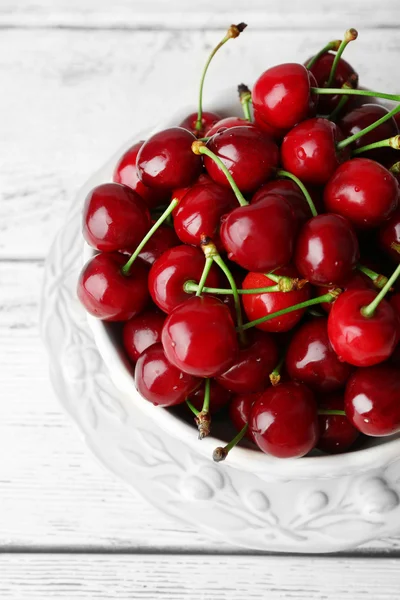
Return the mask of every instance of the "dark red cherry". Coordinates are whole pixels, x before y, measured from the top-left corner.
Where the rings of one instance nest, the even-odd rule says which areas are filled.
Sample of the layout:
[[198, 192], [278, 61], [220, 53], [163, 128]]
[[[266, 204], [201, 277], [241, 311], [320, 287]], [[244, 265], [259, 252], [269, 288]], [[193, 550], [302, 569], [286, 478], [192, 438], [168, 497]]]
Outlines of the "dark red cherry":
[[[202, 274], [205, 262], [204, 255], [200, 249], [184, 245], [180, 245], [168, 250], [155, 262], [150, 271], [148, 283], [149, 291], [155, 304], [165, 312], [169, 313], [177, 306], [192, 296], [184, 290], [184, 284], [188, 281], [194, 281], [199, 282]], [[213, 265], [206, 280], [207, 287], [220, 287], [221, 280], [220, 273], [217, 267]]]
[[194, 296], [181, 304], [170, 313], [165, 322], [162, 333], [162, 342], [168, 360], [178, 368], [187, 373], [201, 377], [214, 377], [226, 371], [238, 356], [238, 343], [232, 317], [228, 308], [219, 300], [211, 296]]
[[262, 117], [258, 110], [254, 110], [254, 123], [259, 129], [273, 138], [276, 142], [280, 143], [287, 132], [287, 128], [283, 129], [275, 127], [266, 122]]
[[196, 124], [198, 116], [198, 112], [189, 114], [179, 125], [181, 127], [189, 130], [193, 134], [197, 137], [202, 137], [209, 134], [205, 134], [206, 131], [216, 123], [221, 120], [221, 116], [216, 113], [207, 111], [202, 111], [201, 129], [199, 130], [196, 129]]
[[378, 163], [367, 158], [354, 158], [340, 165], [327, 184], [324, 191], [324, 203], [327, 211], [337, 213], [349, 219], [356, 227], [366, 229], [379, 226], [391, 216], [398, 206], [399, 186], [393, 175], [384, 167]]
[[336, 145], [345, 138], [335, 123], [323, 118], [314, 118], [302, 122], [295, 127], [285, 136], [281, 148], [281, 158], [284, 169], [295, 175], [305, 184], [325, 185], [340, 164], [350, 157], [348, 148], [338, 151]]
[[[390, 111], [381, 104], [364, 104], [363, 106], [355, 108], [342, 117], [338, 122], [339, 127], [346, 138], [352, 136], [384, 116]], [[352, 145], [353, 149], [361, 147], [397, 135], [399, 131], [397, 124], [394, 118], [392, 117], [371, 131], [355, 141]], [[364, 157], [383, 162], [391, 156], [397, 156], [393, 149], [385, 148], [379, 148], [362, 153]]]
[[220, 232], [221, 241], [228, 254], [228, 258], [250, 271], [268, 272], [288, 264], [292, 256], [296, 224], [290, 204], [283, 197], [270, 194], [255, 204], [239, 207], [228, 214], [221, 227]]
[[83, 210], [83, 236], [88, 244], [98, 250], [110, 252], [119, 250], [129, 247], [136, 247], [146, 234], [150, 226], [150, 214], [142, 198], [128, 187], [117, 183], [106, 183], [98, 186], [89, 192], [86, 198]]
[[148, 273], [147, 269], [140, 260], [136, 260], [128, 276], [124, 275], [121, 269], [127, 261], [126, 256], [116, 253], [108, 253], [106, 254], [98, 254], [89, 260], [84, 266], [79, 278], [77, 292], [79, 299], [89, 313], [104, 321], [125, 321], [140, 313], [145, 307], [150, 299], [147, 285]]
[[399, 328], [399, 340], [400, 338], [400, 292], [397, 292], [390, 298], [389, 303], [393, 309], [396, 314]]
[[178, 236], [183, 243], [195, 245], [200, 245], [201, 241], [204, 236], [211, 238], [216, 245], [220, 248], [219, 231], [222, 216], [229, 212], [239, 205], [233, 191], [212, 181], [209, 183], [194, 186], [186, 193], [174, 212], [174, 227]]
[[195, 186], [212, 182], [212, 179], [205, 173], [201, 173], [200, 175], [194, 183], [190, 185], [185, 187], [177, 188], [173, 189], [171, 194], [171, 198], [179, 200], [180, 203], [189, 190], [190, 190]]
[[[375, 289], [372, 280], [368, 278], [360, 272], [354, 271], [350, 277], [346, 282], [340, 284], [340, 286], [343, 291], [356, 289], [359, 290], [371, 289]], [[325, 287], [327, 286], [316, 286], [316, 296], [322, 296], [335, 289], [335, 286]], [[333, 304], [324, 302], [318, 305], [326, 311], [324, 312], [330, 313]]]
[[344, 386], [353, 369], [349, 364], [340, 361], [334, 351], [329, 340], [327, 328], [327, 318], [318, 317], [302, 325], [294, 334], [288, 348], [285, 363], [288, 374], [291, 379], [302, 382], [316, 392], [330, 392], [338, 390]]
[[[265, 292], [257, 294], [244, 294], [242, 297], [243, 306], [249, 321], [252, 321], [283, 309], [308, 300], [311, 294], [310, 286], [306, 284], [302, 289], [288, 292]], [[288, 331], [294, 327], [301, 319], [306, 309], [303, 310], [293, 311], [279, 317], [275, 317], [256, 326], [258, 329], [271, 332], [283, 332]], [[253, 289], [273, 286], [277, 284], [265, 275], [266, 274], [250, 272], [243, 281], [243, 289]], [[275, 275], [279, 275], [296, 278], [298, 274], [296, 270], [291, 264], [274, 272]]]
[[341, 294], [334, 303], [328, 319], [328, 333], [330, 341], [339, 359], [359, 367], [365, 367], [374, 365], [384, 361], [392, 354], [398, 341], [398, 335], [395, 311], [385, 299], [381, 300], [373, 315], [367, 318], [361, 313], [361, 309], [371, 303], [377, 295], [373, 290], [349, 290]]
[[150, 137], [142, 146], [137, 157], [137, 167], [140, 180], [147, 186], [165, 190], [187, 186], [194, 182], [200, 174], [202, 169], [202, 161], [200, 156], [194, 154], [190, 148], [196, 137], [187, 130], [179, 127], [173, 127], [157, 133]]
[[317, 442], [319, 433], [318, 424], [317, 406], [312, 392], [303, 384], [295, 382], [287, 382], [267, 389], [255, 402], [251, 411], [249, 426], [258, 447], [264, 452], [279, 458], [291, 458], [304, 456], [314, 448]]
[[384, 436], [391, 435], [400, 431], [400, 380], [398, 367], [385, 364], [357, 370], [351, 377], [346, 387], [345, 398], [345, 409], [348, 418], [359, 431], [369, 436]]
[[303, 193], [294, 181], [287, 179], [279, 179], [268, 182], [261, 187], [257, 191], [253, 196], [251, 200], [251, 204], [254, 204], [265, 198], [264, 197], [270, 194], [283, 196], [289, 203], [298, 226], [299, 227], [312, 217], [311, 211]]
[[250, 122], [243, 118], [231, 116], [221, 119], [213, 124], [211, 128], [206, 132], [205, 137], [211, 137], [216, 134], [231, 128], [236, 127], [242, 126], [249, 127], [256, 127], [256, 125]]
[[264, 390], [269, 383], [269, 374], [274, 368], [278, 361], [278, 352], [276, 344], [271, 335], [257, 330], [254, 330], [247, 333], [247, 343], [240, 348], [238, 356], [234, 362], [228, 370], [217, 377], [218, 383], [233, 392], [240, 394], [256, 392]]
[[181, 371], [171, 364], [167, 359], [161, 343], [157, 343], [149, 347], [140, 355], [136, 364], [135, 373], [135, 384], [140, 394], [154, 405], [167, 407], [179, 404], [185, 401], [186, 397], [201, 383], [199, 379]]
[[[396, 262], [400, 262], [400, 206], [390, 219], [384, 224], [380, 228], [378, 235], [379, 244], [383, 251]], [[397, 244], [398, 252], [391, 244]]]
[[[332, 65], [335, 58], [335, 54], [328, 52], [322, 55], [310, 69], [316, 80], [318, 87], [325, 87], [330, 75]], [[358, 80], [358, 76], [351, 65], [341, 57], [336, 68], [335, 76], [332, 83], [329, 87], [334, 88], [341, 88], [345, 82], [354, 81], [353, 86]], [[342, 95], [321, 95], [319, 98], [318, 109], [319, 113], [329, 115], [334, 109], [342, 98]], [[305, 64], [309, 62], [308, 60]]]
[[122, 337], [124, 348], [130, 358], [133, 362], [137, 361], [141, 353], [153, 344], [161, 342], [161, 332], [165, 319], [165, 315], [156, 309], [152, 308], [145, 311], [126, 322], [123, 328]]
[[349, 279], [359, 259], [359, 248], [357, 238], [349, 221], [340, 215], [329, 213], [316, 216], [309, 220], [300, 231], [298, 238], [294, 255], [296, 267], [301, 276], [316, 285], [337, 285]]
[[[329, 454], [335, 454], [345, 452], [352, 446], [359, 436], [359, 431], [353, 425], [345, 415], [323, 414], [319, 414], [318, 418], [319, 422], [320, 437], [318, 438], [317, 448]], [[332, 410], [344, 410], [344, 392], [335, 392], [328, 395], [324, 394], [318, 403], [319, 409]]]
[[[278, 164], [279, 156], [278, 148], [273, 139], [254, 127], [243, 126], [231, 128], [216, 134], [208, 141], [207, 147], [220, 158], [232, 176], [242, 193], [252, 193], [272, 176], [274, 170]], [[204, 155], [204, 165], [210, 177], [222, 186], [231, 187], [224, 173], [210, 157]]]
[[164, 254], [167, 250], [180, 245], [180, 241], [172, 227], [161, 225], [153, 234], [140, 253], [139, 256], [142, 260], [150, 266], [152, 266], [156, 260]]
[[316, 87], [315, 77], [302, 65], [297, 63], [286, 63], [268, 69], [257, 79], [252, 91], [252, 103], [260, 118], [274, 127], [282, 129], [289, 129], [306, 118], [315, 114], [318, 97], [310, 93], [310, 86]]
[[137, 156], [140, 149], [144, 143], [144, 140], [138, 142], [128, 149], [122, 156], [115, 167], [113, 175], [113, 181], [117, 183], [123, 184], [134, 190], [145, 202], [147, 206], [151, 209], [168, 202], [169, 196], [169, 192], [163, 190], [151, 188], [143, 184], [139, 178], [136, 166]]
[[[228, 405], [233, 395], [225, 388], [219, 385], [213, 378], [210, 382], [210, 396], [209, 411], [211, 415], [215, 415]], [[188, 396], [188, 399], [198, 411], [202, 410], [204, 400], [205, 388], [204, 384]]]
[[[235, 428], [239, 432], [249, 421], [252, 407], [255, 401], [261, 396], [261, 392], [257, 393], [236, 395], [231, 401], [229, 405], [229, 417]], [[251, 441], [255, 443], [254, 436], [249, 428], [246, 433], [246, 437]]]

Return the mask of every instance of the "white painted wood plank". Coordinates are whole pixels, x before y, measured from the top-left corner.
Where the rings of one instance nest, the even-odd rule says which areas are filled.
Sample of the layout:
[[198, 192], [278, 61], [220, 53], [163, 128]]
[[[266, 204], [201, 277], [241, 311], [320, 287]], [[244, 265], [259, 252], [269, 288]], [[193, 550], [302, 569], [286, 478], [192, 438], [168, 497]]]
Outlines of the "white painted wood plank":
[[399, 597], [400, 574], [398, 559], [379, 559], [361, 560], [354, 558], [333, 559], [328, 557], [280, 557], [268, 556], [260, 557], [152, 556], [25, 555], [0, 556], [0, 597], [4, 600], [57, 600], [61, 599], [88, 600], [112, 599], [125, 600], [157, 599], [170, 600], [235, 600], [268, 598], [268, 600], [369, 600], [395, 600]]
[[311, 29], [317, 26], [326, 29], [337, 26], [341, 32], [349, 26], [362, 27], [397, 27], [400, 22], [400, 5], [392, 0], [353, 0], [349, 2], [345, 0], [322, 0], [316, 1], [284, 0], [280, 2], [273, 0], [253, 0], [246, 5], [242, 0], [203, 0], [199, 2], [184, 0], [113, 0], [113, 2], [94, 0], [38, 0], [33, 3], [29, 0], [3, 0], [1, 4], [0, 23], [3, 27], [90, 27], [109, 28], [114, 27], [125, 28], [192, 29], [224, 27], [231, 22], [242, 21], [254, 22], [254, 27], [260, 29], [288, 28], [295, 29]]
[[[44, 257], [55, 232], [61, 224], [68, 206], [81, 184], [122, 144], [139, 130], [172, 112], [177, 104], [195, 104], [199, 73], [207, 53], [217, 37], [215, 32], [150, 32], [46, 30], [42, 32], [9, 30], [0, 35], [0, 79], [7, 94], [0, 94], [0, 114], [7, 117], [2, 119], [0, 141], [0, 258]], [[237, 83], [250, 82], [269, 65], [279, 62], [305, 59], [339, 31], [333, 27], [328, 33], [318, 29], [305, 35], [302, 31], [262, 33], [249, 28], [240, 38], [226, 45], [213, 63], [205, 88], [205, 105], [210, 91], [231, 86], [234, 94]], [[348, 48], [348, 59], [358, 67], [361, 83], [375, 88], [394, 92], [394, 74], [400, 50], [400, 42], [396, 32], [361, 31], [359, 39]]]

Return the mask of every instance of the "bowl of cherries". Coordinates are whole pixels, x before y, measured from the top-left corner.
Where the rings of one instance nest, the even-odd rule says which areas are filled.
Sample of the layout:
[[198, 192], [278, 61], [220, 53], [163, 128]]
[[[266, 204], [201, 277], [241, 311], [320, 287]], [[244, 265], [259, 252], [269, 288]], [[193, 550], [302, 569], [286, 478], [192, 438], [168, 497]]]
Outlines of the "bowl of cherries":
[[183, 110], [114, 159], [109, 172], [87, 195], [83, 209], [84, 264], [78, 282], [78, 297], [86, 310], [100, 350], [118, 387], [166, 431], [217, 463], [225, 459], [233, 468], [287, 478], [328, 477], [335, 473], [365, 470], [394, 460], [400, 454], [400, 286], [400, 153], [400, 96], [359, 88], [357, 71], [341, 57], [347, 45], [358, 37], [352, 28], [302, 64], [294, 62], [267, 68], [250, 89], [241, 83], [237, 94], [228, 89], [210, 104], [212, 111], [202, 111], [203, 83], [213, 55], [228, 41], [237, 37], [247, 27], [242, 23], [231, 26], [209, 57], [201, 77], [198, 112]]

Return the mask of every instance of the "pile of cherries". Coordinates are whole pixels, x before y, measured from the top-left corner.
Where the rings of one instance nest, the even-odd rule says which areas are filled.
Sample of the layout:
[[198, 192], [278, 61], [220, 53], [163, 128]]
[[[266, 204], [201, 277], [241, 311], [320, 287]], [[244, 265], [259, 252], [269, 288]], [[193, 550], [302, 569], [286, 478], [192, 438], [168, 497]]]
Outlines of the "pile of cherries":
[[[214, 460], [221, 460], [245, 435], [248, 443], [275, 457], [302, 457], [315, 448], [330, 453], [347, 451], [360, 436], [387, 436], [400, 432], [400, 295], [396, 281], [400, 273], [400, 175], [399, 134], [400, 96], [359, 89], [357, 72], [341, 57], [346, 45], [358, 36], [352, 28], [305, 63], [280, 64], [262, 73], [251, 90], [242, 84], [238, 89], [244, 116], [223, 116], [202, 110], [202, 94], [205, 75], [215, 51], [246, 28], [243, 24], [233, 25], [211, 54], [201, 77], [199, 112], [129, 148], [115, 167], [113, 181], [97, 186], [87, 195], [83, 215], [83, 236], [96, 253], [84, 266], [78, 282], [78, 296], [88, 312], [107, 322], [121, 322], [121, 344], [134, 367], [137, 390], [148, 401], [164, 408], [186, 403], [185, 410], [192, 411], [201, 438], [209, 434], [212, 418], [229, 420], [239, 432], [230, 443], [214, 451]], [[390, 111], [374, 99], [393, 99], [397, 105]]]

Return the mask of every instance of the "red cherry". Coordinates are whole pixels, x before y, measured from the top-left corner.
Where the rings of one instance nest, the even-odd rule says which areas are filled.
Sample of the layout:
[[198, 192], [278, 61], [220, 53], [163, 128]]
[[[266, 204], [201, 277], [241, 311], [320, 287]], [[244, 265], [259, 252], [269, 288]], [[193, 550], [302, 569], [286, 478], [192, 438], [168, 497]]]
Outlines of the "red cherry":
[[260, 187], [251, 199], [251, 204], [255, 204], [270, 194], [283, 196], [289, 203], [292, 209], [293, 214], [298, 226], [299, 227], [312, 217], [311, 211], [303, 193], [294, 181], [281, 179], [277, 179], [269, 182]]
[[238, 206], [238, 202], [232, 191], [213, 182], [194, 186], [187, 192], [174, 212], [174, 224], [175, 230], [178, 236], [183, 243], [195, 245], [200, 245], [201, 241], [205, 236], [211, 238], [216, 245], [220, 248], [219, 231], [221, 217]]
[[188, 191], [192, 189], [195, 186], [212, 182], [212, 179], [205, 173], [201, 173], [200, 175], [194, 183], [186, 187], [176, 188], [172, 190], [171, 197], [178, 200], [181, 202]]
[[316, 392], [331, 392], [343, 388], [353, 369], [349, 364], [340, 361], [334, 351], [329, 340], [327, 328], [327, 319], [319, 317], [302, 325], [294, 334], [288, 348], [285, 363], [290, 378], [303, 383]]
[[117, 183], [123, 184], [134, 190], [145, 202], [150, 209], [158, 206], [167, 202], [169, 198], [169, 193], [162, 190], [151, 188], [144, 185], [139, 178], [136, 166], [137, 156], [140, 149], [144, 143], [143, 140], [136, 143], [124, 153], [118, 162], [114, 170], [113, 177], [113, 181]]
[[358, 228], [371, 228], [379, 226], [391, 216], [398, 206], [399, 188], [397, 181], [387, 169], [378, 163], [366, 158], [355, 158], [340, 165], [326, 185], [324, 193], [324, 201], [327, 211], [339, 214], [347, 218]]
[[[343, 291], [357, 289], [355, 290], [375, 289], [372, 280], [367, 277], [358, 271], [354, 271], [350, 277], [345, 283], [341, 283], [341, 287]], [[316, 286], [316, 296], [322, 296], [335, 289], [335, 286], [328, 287], [324, 286]], [[324, 312], [330, 313], [333, 304], [324, 302], [318, 305], [326, 311]]]
[[304, 225], [299, 234], [294, 255], [297, 269], [301, 276], [316, 285], [326, 285], [339, 284], [349, 279], [359, 259], [359, 250], [357, 238], [349, 221], [342, 216], [330, 213], [319, 215], [311, 219]]
[[[249, 422], [252, 407], [255, 401], [261, 396], [261, 392], [257, 393], [237, 395], [231, 401], [229, 405], [229, 416], [235, 428], [238, 432], [241, 431], [245, 424]], [[246, 437], [255, 444], [254, 436], [249, 428], [246, 433]]]
[[255, 402], [251, 411], [249, 426], [258, 447], [264, 452], [279, 458], [291, 458], [304, 456], [314, 448], [318, 439], [318, 425], [317, 406], [313, 394], [305, 385], [295, 382], [287, 382], [267, 389]]
[[124, 348], [130, 358], [133, 362], [137, 361], [141, 353], [153, 344], [161, 342], [161, 333], [165, 318], [164, 314], [155, 309], [150, 309], [134, 317], [125, 323], [122, 332], [122, 337]]
[[348, 418], [359, 431], [369, 436], [384, 436], [391, 435], [400, 431], [400, 380], [398, 367], [385, 364], [362, 369], [358, 369], [350, 378], [346, 388], [345, 397], [345, 409]]
[[[243, 305], [247, 318], [252, 321], [277, 311], [308, 300], [310, 297], [310, 286], [306, 285], [300, 290], [285, 292], [265, 292], [258, 294], [246, 294], [242, 296]], [[279, 317], [275, 317], [256, 326], [260, 330], [273, 332], [284, 332], [293, 328], [301, 319], [306, 309], [293, 311]], [[275, 282], [268, 278], [268, 276], [260, 273], [249, 272], [242, 284], [243, 289], [251, 289], [274, 286]], [[296, 278], [297, 274], [295, 267], [289, 265], [274, 272], [274, 274]]]
[[[318, 418], [319, 422], [320, 436], [317, 444], [317, 448], [329, 454], [335, 454], [345, 452], [352, 446], [359, 436], [359, 432], [352, 424], [347, 417], [343, 415], [319, 414]], [[328, 395], [324, 395], [322, 399], [319, 403], [319, 408], [327, 410], [344, 410], [344, 396], [343, 392], [336, 392]]]
[[337, 143], [345, 138], [335, 123], [323, 118], [314, 118], [302, 122], [291, 130], [284, 138], [281, 149], [281, 158], [284, 169], [295, 175], [304, 183], [325, 185], [340, 164], [349, 158], [349, 149], [337, 150]]
[[150, 214], [142, 198], [126, 186], [115, 183], [106, 183], [98, 186], [89, 192], [86, 198], [83, 210], [83, 235], [87, 243], [98, 250], [110, 252], [120, 250], [127, 247], [136, 247], [146, 234], [150, 226]]
[[255, 204], [239, 207], [228, 214], [221, 227], [220, 236], [222, 243], [228, 254], [228, 258], [250, 271], [268, 272], [283, 266], [290, 262], [293, 250], [294, 236], [296, 225], [290, 205], [283, 197], [270, 194]]
[[196, 125], [198, 114], [197, 112], [189, 114], [179, 125], [181, 127], [189, 130], [193, 134], [197, 137], [202, 137], [209, 134], [205, 134], [205, 132], [222, 118], [217, 113], [206, 111], [202, 111], [201, 129], [199, 130], [196, 129]]
[[310, 93], [310, 86], [316, 87], [315, 77], [302, 65], [297, 63], [286, 63], [268, 69], [260, 76], [254, 85], [252, 93], [252, 100], [255, 110], [264, 121], [277, 128], [284, 129], [289, 129], [307, 117], [315, 114], [318, 97]]
[[212, 127], [206, 132], [205, 137], [211, 137], [216, 134], [226, 130], [226, 129], [230, 129], [234, 127], [251, 127], [255, 128], [256, 126], [255, 124], [250, 122], [243, 118], [231, 116], [221, 119], [212, 125]]
[[399, 327], [399, 339], [400, 337], [400, 292], [399, 292], [395, 294], [390, 298], [389, 303], [393, 309], [396, 314]]
[[[219, 385], [215, 380], [210, 380], [210, 395], [209, 412], [211, 415], [215, 415], [228, 405], [231, 399], [232, 395], [227, 389]], [[198, 411], [201, 411], [203, 406], [205, 391], [205, 387], [204, 384], [195, 391], [189, 395], [188, 399]]]
[[180, 241], [172, 227], [161, 225], [150, 238], [139, 255], [142, 260], [150, 266], [152, 266], [156, 260], [168, 250], [179, 245]]
[[[315, 78], [317, 83], [317, 87], [325, 87], [329, 77], [335, 56], [336, 55], [328, 52], [321, 55], [321, 56], [310, 69]], [[335, 76], [332, 83], [329, 87], [334, 88], [340, 88], [349, 81], [358, 82], [358, 76], [351, 65], [342, 58], [340, 58], [336, 69]], [[322, 95], [319, 98], [318, 107], [320, 114], [330, 114], [338, 104], [342, 97], [341, 95]], [[308, 64], [308, 60], [305, 64]]]
[[371, 303], [376, 298], [376, 293], [371, 290], [349, 290], [341, 294], [334, 303], [328, 319], [328, 333], [330, 341], [339, 359], [359, 367], [371, 366], [384, 361], [393, 353], [398, 340], [398, 334], [396, 325], [396, 315], [393, 309], [387, 301], [383, 299], [377, 307], [373, 315], [367, 318], [361, 313], [361, 309]]
[[148, 273], [146, 268], [140, 260], [135, 261], [129, 276], [124, 275], [121, 269], [127, 261], [124, 255], [116, 253], [109, 253], [105, 254], [99, 254], [90, 259], [84, 266], [79, 278], [77, 292], [79, 299], [89, 313], [105, 321], [125, 321], [140, 313], [148, 303], [149, 295], [147, 284]]
[[272, 137], [275, 141], [280, 142], [283, 138], [287, 132], [287, 128], [283, 129], [275, 127], [266, 122], [262, 117], [260, 113], [256, 110], [254, 110], [254, 124], [262, 131]]
[[140, 394], [154, 405], [167, 407], [182, 403], [186, 398], [200, 383], [199, 379], [181, 371], [169, 363], [163, 349], [162, 344], [158, 343], [149, 347], [140, 355], [136, 364], [135, 373], [135, 384]]
[[[188, 299], [191, 295], [184, 291], [184, 284], [188, 281], [199, 281], [202, 274], [205, 262], [204, 255], [200, 249], [189, 246], [181, 245], [167, 251], [155, 262], [150, 271], [148, 284], [150, 293], [155, 304], [165, 312], [169, 313], [177, 306]], [[206, 281], [207, 287], [220, 287], [221, 280], [219, 271], [213, 264]]]
[[201, 172], [202, 168], [201, 157], [194, 154], [191, 149], [191, 145], [196, 138], [188, 130], [177, 127], [173, 127], [157, 133], [150, 137], [142, 146], [137, 157], [137, 166], [139, 177], [144, 184], [150, 187], [163, 189], [170, 189], [187, 186], [194, 182]]
[[162, 333], [162, 342], [168, 360], [178, 368], [187, 373], [201, 377], [213, 377], [226, 371], [236, 358], [238, 351], [238, 343], [232, 318], [229, 309], [219, 300], [210, 296], [196, 296], [190, 298], [172, 311], [165, 321]]
[[[337, 122], [340, 128], [345, 137], [350, 137], [378, 120], [389, 112], [387, 108], [379, 104], [374, 104], [370, 103], [353, 109], [344, 116]], [[381, 140], [392, 137], [398, 134], [399, 130], [395, 119], [392, 117], [371, 131], [355, 141], [352, 145], [353, 149], [368, 145]], [[396, 156], [395, 151], [387, 148], [379, 148], [362, 153], [364, 157], [382, 162], [392, 156]]]
[[[270, 137], [254, 127], [243, 126], [230, 128], [215, 135], [208, 141], [207, 147], [220, 158], [232, 176], [242, 193], [250, 193], [255, 191], [258, 187], [269, 179], [278, 163], [279, 157], [278, 147]], [[204, 165], [210, 177], [218, 183], [226, 187], [231, 186], [221, 168], [209, 157], [204, 155]]]
[[262, 391], [269, 383], [269, 374], [274, 368], [278, 361], [278, 352], [276, 344], [271, 335], [257, 330], [253, 330], [248, 333], [248, 337], [247, 344], [239, 349], [239, 355], [227, 371], [218, 376], [217, 380], [219, 384], [233, 392], [240, 394]]
[[400, 262], [400, 252], [396, 251], [396, 249], [392, 247], [392, 244], [397, 244], [400, 251], [400, 206], [390, 219], [389, 221], [383, 224], [379, 231], [378, 236], [379, 244], [383, 251], [396, 262]]

